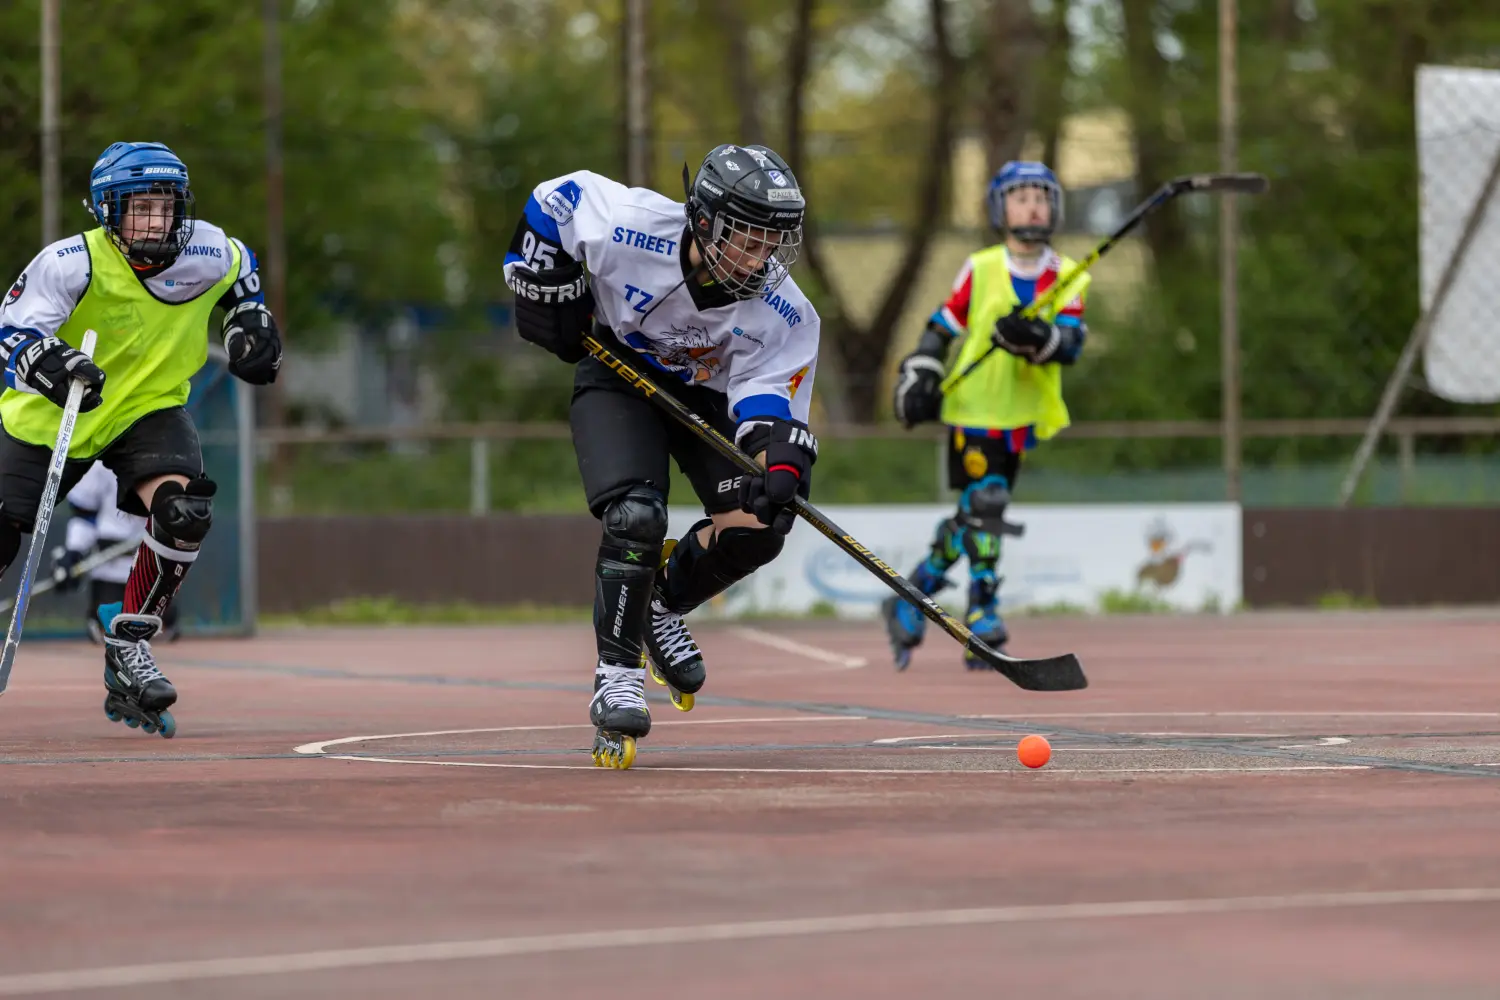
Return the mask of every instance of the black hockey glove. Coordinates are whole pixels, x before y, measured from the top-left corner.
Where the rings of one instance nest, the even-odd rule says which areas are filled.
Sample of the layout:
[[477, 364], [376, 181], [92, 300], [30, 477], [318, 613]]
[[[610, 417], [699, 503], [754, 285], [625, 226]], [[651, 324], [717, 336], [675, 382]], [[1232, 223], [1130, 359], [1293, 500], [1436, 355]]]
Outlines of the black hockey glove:
[[[16, 351], [13, 362], [16, 383], [30, 388], [60, 407], [65, 407], [71, 381], [76, 377], [86, 383], [79, 412], [87, 413], [102, 404], [102, 390], [106, 374], [84, 353], [71, 347], [55, 336], [40, 339], [31, 339], [17, 348], [11, 341], [5, 344], [5, 354]], [[18, 333], [11, 340], [25, 335]]]
[[741, 511], [754, 514], [759, 522], [781, 535], [789, 533], [795, 521], [795, 514], [791, 505], [795, 495], [809, 497], [811, 468], [817, 457], [817, 440], [805, 425], [799, 422], [776, 419], [750, 422], [743, 429], [737, 440], [741, 449], [754, 458], [764, 452], [764, 473], [740, 478], [739, 503]]
[[523, 264], [512, 265], [505, 279], [515, 296], [515, 314], [518, 333], [524, 339], [544, 348], [569, 364], [576, 364], [589, 354], [582, 344], [584, 335], [591, 329], [594, 309], [594, 299], [581, 261], [569, 261], [559, 266], [538, 272]]
[[896, 418], [904, 427], [909, 429], [923, 423], [938, 420], [943, 397], [941, 386], [945, 371], [943, 362], [928, 355], [912, 353], [900, 362], [894, 392], [893, 408]]
[[900, 362], [893, 394], [893, 411], [898, 421], [908, 429], [923, 423], [939, 419], [943, 395], [940, 387], [946, 370], [944, 361], [952, 336], [932, 322], [928, 327], [923, 333], [915, 350]]
[[1041, 319], [1027, 319], [1019, 308], [997, 321], [992, 337], [994, 345], [1033, 364], [1044, 364], [1056, 357], [1063, 341], [1062, 332], [1058, 326]]
[[228, 311], [223, 322], [223, 343], [229, 357], [228, 368], [233, 375], [250, 384], [265, 385], [275, 382], [282, 359], [282, 346], [273, 317], [262, 303], [246, 300]]

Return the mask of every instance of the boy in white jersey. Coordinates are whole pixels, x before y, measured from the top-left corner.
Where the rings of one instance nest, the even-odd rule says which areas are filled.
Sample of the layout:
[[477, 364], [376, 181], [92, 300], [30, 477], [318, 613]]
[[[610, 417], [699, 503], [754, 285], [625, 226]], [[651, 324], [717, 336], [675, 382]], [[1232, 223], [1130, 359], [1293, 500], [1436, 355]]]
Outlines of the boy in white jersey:
[[[788, 274], [800, 247], [805, 205], [797, 180], [779, 155], [762, 146], [719, 145], [709, 153], [692, 179], [684, 165], [686, 204], [582, 170], [537, 185], [518, 225], [505, 265], [506, 282], [516, 294], [517, 332], [577, 367], [570, 416], [577, 459], [590, 511], [602, 521], [603, 537], [596, 569], [595, 625], [598, 654], [590, 716], [596, 728], [595, 763], [628, 768], [651, 722], [643, 692], [646, 662], [680, 709], [689, 710], [706, 677], [703, 659], [681, 617], [778, 556], [794, 521], [793, 496], [807, 497], [817, 445], [807, 426], [819, 341], [819, 316]], [[762, 463], [767, 472], [749, 478], [585, 350], [581, 339], [590, 332]], [[670, 460], [688, 477], [707, 515], [675, 543], [666, 543]]]
[[[106, 716], [170, 738], [176, 730], [168, 708], [176, 702], [177, 691], [157, 667], [149, 643], [210, 529], [215, 484], [205, 477], [198, 434], [186, 407], [192, 377], [206, 363], [209, 320], [216, 307], [224, 310], [221, 335], [233, 375], [254, 386], [274, 382], [281, 362], [280, 334], [264, 302], [253, 252], [218, 227], [196, 218], [187, 167], [166, 145], [153, 142], [115, 142], [105, 149], [91, 170], [87, 205], [99, 226], [50, 245], [33, 259], [0, 304], [0, 357], [6, 383], [0, 402], [0, 570], [9, 565], [34, 524], [71, 378], [87, 383], [59, 490], [68, 493], [96, 459], [117, 475], [119, 509], [149, 520], [121, 601], [97, 609], [105, 641]], [[99, 335], [92, 360], [76, 349], [89, 328]]]

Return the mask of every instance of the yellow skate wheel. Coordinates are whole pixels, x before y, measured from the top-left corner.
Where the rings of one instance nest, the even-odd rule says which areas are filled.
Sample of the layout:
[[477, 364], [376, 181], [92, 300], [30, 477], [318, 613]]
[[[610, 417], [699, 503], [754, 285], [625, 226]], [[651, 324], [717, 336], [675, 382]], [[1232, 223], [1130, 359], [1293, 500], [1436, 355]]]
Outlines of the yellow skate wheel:
[[660, 686], [667, 686], [666, 678], [654, 661], [648, 661], [649, 669], [649, 674], [653, 681]]
[[596, 738], [592, 756], [595, 766], [623, 770], [631, 767], [635, 759], [637, 750], [635, 738], [614, 733], [599, 733]]
[[674, 690], [670, 692], [672, 702], [676, 708], [683, 712], [688, 712], [692, 710], [695, 704], [695, 699], [693, 693], [681, 692]]

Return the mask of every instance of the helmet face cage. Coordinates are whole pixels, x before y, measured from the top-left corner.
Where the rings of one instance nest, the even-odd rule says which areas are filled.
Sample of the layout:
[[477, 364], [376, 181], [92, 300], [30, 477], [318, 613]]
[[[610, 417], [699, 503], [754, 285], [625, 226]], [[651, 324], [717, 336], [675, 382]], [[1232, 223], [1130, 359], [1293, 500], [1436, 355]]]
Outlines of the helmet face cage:
[[716, 282], [736, 298], [749, 299], [770, 293], [785, 280], [799, 255], [802, 238], [801, 221], [787, 229], [750, 223], [722, 211], [712, 216], [708, 238], [699, 240], [705, 261]]
[[187, 184], [157, 182], [115, 189], [104, 192], [94, 206], [96, 215], [122, 254], [135, 263], [145, 266], [165, 265], [176, 258], [190, 242], [195, 228], [194, 198]]
[[[991, 184], [989, 192], [989, 212], [992, 225], [999, 232], [1014, 236], [1026, 243], [1043, 243], [1048, 241], [1062, 222], [1064, 205], [1061, 185], [1052, 171], [1043, 164], [1030, 162], [1011, 162], [1002, 167]], [[1008, 192], [1027, 187], [1036, 187], [1046, 192], [1051, 210], [1048, 225], [1009, 227], [1005, 201]]]
[[96, 161], [90, 176], [89, 209], [123, 255], [140, 267], [169, 265], [186, 248], [194, 233], [194, 201], [186, 165], [167, 145], [158, 142], [117, 142], [110, 145]]

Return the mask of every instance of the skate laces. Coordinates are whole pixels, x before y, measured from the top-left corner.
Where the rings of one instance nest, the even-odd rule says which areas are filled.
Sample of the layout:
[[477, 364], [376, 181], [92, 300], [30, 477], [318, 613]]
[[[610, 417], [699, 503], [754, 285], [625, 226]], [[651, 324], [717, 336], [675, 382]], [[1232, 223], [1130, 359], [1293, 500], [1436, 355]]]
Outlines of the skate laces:
[[691, 634], [684, 623], [682, 616], [668, 610], [658, 601], [653, 600], [651, 605], [653, 633], [660, 648], [669, 661], [668, 665], [675, 666], [697, 655], [699, 651]]
[[118, 649], [125, 665], [137, 683], [142, 686], [153, 680], [164, 679], [164, 676], [156, 664], [148, 641], [144, 640], [133, 641], [120, 639], [106, 635], [106, 642]]
[[597, 689], [594, 696], [595, 700], [602, 700], [611, 707], [635, 708], [647, 711], [647, 704], [644, 694], [645, 670], [639, 667], [618, 665], [602, 662], [596, 668]]

